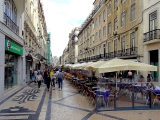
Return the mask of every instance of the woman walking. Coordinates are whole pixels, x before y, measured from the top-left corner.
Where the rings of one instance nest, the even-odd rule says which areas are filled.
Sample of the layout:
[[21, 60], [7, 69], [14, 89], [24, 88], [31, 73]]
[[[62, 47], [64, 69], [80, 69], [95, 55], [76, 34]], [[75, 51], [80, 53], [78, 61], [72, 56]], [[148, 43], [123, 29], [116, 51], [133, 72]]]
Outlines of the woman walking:
[[43, 79], [42, 75], [38, 72], [36, 78], [36, 79], [38, 83], [38, 87], [39, 89], [41, 84], [41, 80], [43, 80]]
[[51, 78], [50, 77], [50, 73], [47, 69], [46, 74], [46, 84], [49, 92]]

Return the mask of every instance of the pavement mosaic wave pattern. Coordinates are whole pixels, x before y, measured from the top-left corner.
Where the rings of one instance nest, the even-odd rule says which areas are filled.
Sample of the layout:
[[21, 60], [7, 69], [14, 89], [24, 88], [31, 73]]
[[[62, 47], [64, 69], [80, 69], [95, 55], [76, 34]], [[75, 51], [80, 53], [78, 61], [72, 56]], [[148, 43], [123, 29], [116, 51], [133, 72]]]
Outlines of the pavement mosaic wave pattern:
[[70, 84], [66, 81], [64, 81], [64, 85], [62, 90], [59, 90], [56, 85], [56, 88], [52, 87], [49, 92], [48, 90], [47, 92], [45, 84], [42, 84], [41, 88], [39, 90], [36, 83], [32, 83], [28, 85], [25, 87], [21, 88], [0, 102], [0, 120], [159, 120], [159, 116], [160, 110], [150, 110], [142, 111], [138, 110], [134, 111], [130, 110], [131, 111], [109, 111], [99, 112], [95, 111], [94, 107], [95, 106], [90, 104], [89, 98], [87, 98], [81, 94], [77, 92], [77, 91], [74, 86]]

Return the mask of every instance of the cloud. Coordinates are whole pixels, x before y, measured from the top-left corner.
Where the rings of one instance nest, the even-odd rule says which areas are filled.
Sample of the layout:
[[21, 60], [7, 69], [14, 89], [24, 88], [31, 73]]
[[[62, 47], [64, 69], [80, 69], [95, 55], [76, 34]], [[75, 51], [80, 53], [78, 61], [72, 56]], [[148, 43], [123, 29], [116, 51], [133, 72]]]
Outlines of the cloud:
[[62, 55], [63, 51], [67, 45], [69, 40], [69, 38], [68, 37], [70, 32], [76, 27], [80, 26], [88, 16], [91, 12], [93, 7], [92, 3], [93, 5], [94, 0], [41, 0], [43, 4], [44, 12], [46, 20], [47, 27], [47, 31], [51, 33], [51, 49], [53, 56], [58, 56], [58, 57]]

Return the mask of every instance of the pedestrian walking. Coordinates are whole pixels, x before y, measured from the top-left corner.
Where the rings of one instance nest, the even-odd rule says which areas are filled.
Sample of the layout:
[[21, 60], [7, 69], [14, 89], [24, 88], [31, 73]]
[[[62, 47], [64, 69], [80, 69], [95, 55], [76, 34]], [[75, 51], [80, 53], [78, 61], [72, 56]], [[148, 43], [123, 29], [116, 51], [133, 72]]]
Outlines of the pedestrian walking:
[[63, 90], [62, 89], [62, 87], [64, 76], [64, 75], [61, 69], [58, 74], [59, 87], [59, 89]]
[[38, 84], [38, 88], [40, 88], [41, 82], [43, 79], [42, 75], [38, 72], [36, 78], [36, 80]]
[[34, 70], [34, 77], [35, 75], [34, 82], [36, 83], [37, 72], [38, 71]]
[[43, 79], [44, 77], [44, 83], [46, 84], [47, 71], [48, 70], [44, 70], [44, 74]]
[[46, 84], [49, 92], [51, 78], [50, 77], [50, 73], [47, 69], [46, 74]]
[[59, 83], [58, 76], [59, 70], [57, 70], [56, 73], [56, 84], [58, 81], [58, 85]]
[[57, 74], [53, 73], [51, 78], [52, 80], [52, 86], [54, 86], [55, 88], [56, 80], [56, 75]]

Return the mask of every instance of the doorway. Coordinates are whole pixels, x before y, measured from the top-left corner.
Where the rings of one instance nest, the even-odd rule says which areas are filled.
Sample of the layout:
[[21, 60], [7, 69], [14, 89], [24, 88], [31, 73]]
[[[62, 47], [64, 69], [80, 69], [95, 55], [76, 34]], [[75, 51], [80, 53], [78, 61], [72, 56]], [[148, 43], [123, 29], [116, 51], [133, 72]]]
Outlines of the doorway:
[[[157, 66], [157, 68], [159, 64], [158, 61], [158, 50], [152, 50], [154, 51], [150, 51], [150, 64], [153, 65]], [[158, 76], [158, 71], [151, 71], [152, 76], [155, 82], [158, 82], [158, 78], [159, 74]]]
[[15, 55], [6, 53], [5, 56], [5, 74], [4, 72], [5, 76], [4, 83], [4, 88], [5, 90], [10, 88], [14, 86], [15, 85], [17, 85], [17, 56]]

